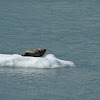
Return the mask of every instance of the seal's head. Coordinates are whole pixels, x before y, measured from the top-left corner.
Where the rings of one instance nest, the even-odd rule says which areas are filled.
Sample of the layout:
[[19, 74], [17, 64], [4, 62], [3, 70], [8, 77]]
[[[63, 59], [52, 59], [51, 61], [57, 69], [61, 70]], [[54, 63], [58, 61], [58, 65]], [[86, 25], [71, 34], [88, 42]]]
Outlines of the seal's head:
[[37, 51], [40, 56], [44, 55], [44, 54], [46, 51], [46, 49], [42, 48], [38, 49], [37, 50]]
[[47, 49], [42, 48], [37, 49], [41, 52], [44, 52], [45, 54], [46, 50]]

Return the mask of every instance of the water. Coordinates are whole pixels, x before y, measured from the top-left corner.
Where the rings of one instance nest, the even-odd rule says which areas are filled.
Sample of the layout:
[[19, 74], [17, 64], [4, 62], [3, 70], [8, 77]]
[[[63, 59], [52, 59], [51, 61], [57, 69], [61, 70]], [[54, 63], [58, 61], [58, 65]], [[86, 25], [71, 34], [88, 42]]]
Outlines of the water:
[[[0, 100], [100, 100], [100, 27], [100, 1], [98, 0], [50, 0], [9, 0], [11, 1], [5, 0], [1, 0], [0, 3]], [[42, 57], [38, 58], [24, 58], [20, 56], [23, 52], [32, 49], [36, 48], [46, 48], [47, 50], [46, 54]], [[37, 61], [37, 64], [34, 62]], [[56, 65], [56, 67], [52, 65]]]

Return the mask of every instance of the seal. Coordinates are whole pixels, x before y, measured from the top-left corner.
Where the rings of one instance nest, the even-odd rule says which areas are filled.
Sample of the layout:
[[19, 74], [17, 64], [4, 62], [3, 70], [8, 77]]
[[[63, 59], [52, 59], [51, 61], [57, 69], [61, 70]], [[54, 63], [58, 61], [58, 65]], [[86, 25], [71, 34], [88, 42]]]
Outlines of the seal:
[[21, 55], [23, 56], [28, 56], [35, 57], [39, 57], [43, 56], [46, 51], [46, 49], [42, 48], [38, 49], [34, 49], [29, 51], [23, 52], [25, 53]]

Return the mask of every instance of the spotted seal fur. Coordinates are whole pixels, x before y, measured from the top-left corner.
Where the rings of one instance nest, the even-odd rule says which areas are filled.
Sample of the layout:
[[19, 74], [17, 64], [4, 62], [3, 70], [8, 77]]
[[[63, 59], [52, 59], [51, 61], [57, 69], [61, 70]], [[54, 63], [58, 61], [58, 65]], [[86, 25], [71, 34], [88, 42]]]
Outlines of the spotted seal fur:
[[39, 57], [43, 56], [46, 51], [46, 49], [42, 48], [38, 49], [34, 49], [29, 51], [23, 52], [25, 53], [21, 55], [23, 56], [28, 56], [35, 57]]

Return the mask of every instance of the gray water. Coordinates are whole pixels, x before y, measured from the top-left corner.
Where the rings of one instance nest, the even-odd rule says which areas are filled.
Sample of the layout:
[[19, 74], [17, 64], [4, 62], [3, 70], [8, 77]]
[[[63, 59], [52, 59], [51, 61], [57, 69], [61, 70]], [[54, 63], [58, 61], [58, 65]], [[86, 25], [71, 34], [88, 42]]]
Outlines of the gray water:
[[7, 54], [11, 55], [14, 54], [19, 54], [21, 55], [24, 51], [37, 48], [46, 48], [47, 50], [46, 54], [53, 54], [58, 58], [62, 60], [68, 61], [72, 61], [76, 65], [75, 67], [67, 66], [63, 68], [42, 68], [24, 67], [24, 65], [21, 67], [0, 66], [0, 100], [100, 100], [100, 1], [98, 0], [0, 0], [0, 54], [6, 55]]

